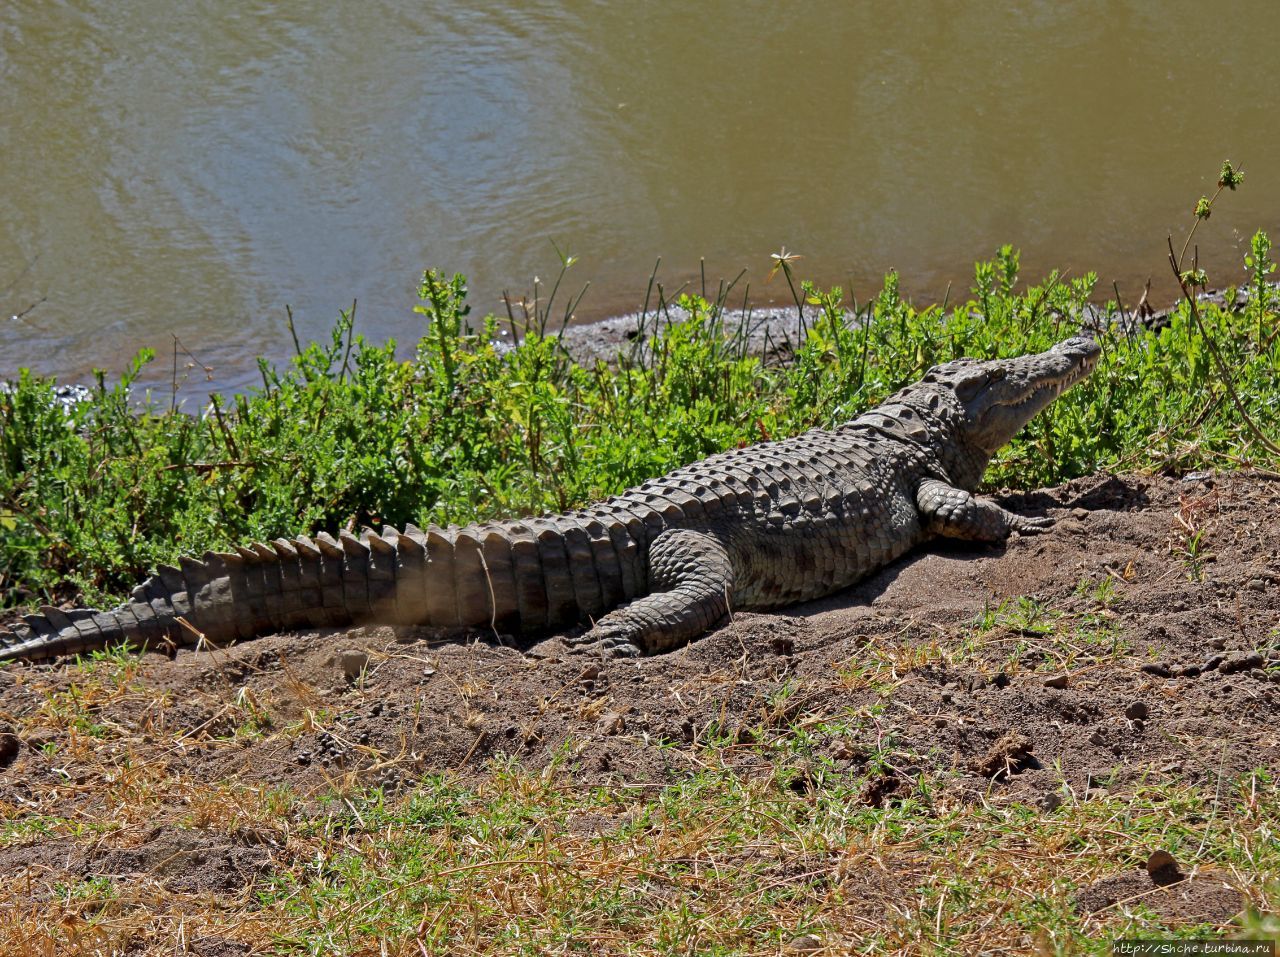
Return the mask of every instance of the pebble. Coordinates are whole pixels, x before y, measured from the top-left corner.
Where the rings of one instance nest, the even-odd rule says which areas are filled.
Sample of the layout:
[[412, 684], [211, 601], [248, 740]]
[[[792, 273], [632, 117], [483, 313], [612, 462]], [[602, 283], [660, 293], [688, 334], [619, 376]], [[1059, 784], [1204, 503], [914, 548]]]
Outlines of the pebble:
[[1149, 714], [1149, 708], [1143, 701], [1135, 701], [1128, 706], [1124, 712], [1126, 717], [1131, 720], [1143, 720], [1147, 718]]
[[1052, 689], [1065, 689], [1068, 684], [1068, 675], [1064, 673], [1059, 675], [1052, 676], [1044, 681], [1044, 687]]
[[787, 943], [786, 948], [788, 952], [803, 953], [807, 953], [821, 949], [823, 945], [821, 939], [815, 935], [811, 934], [805, 934], [793, 938]]
[[1210, 648], [1216, 651], [1220, 651], [1225, 650], [1227, 642], [1225, 638], [1219, 637], [1213, 639], [1208, 643]]
[[1262, 655], [1256, 653], [1252, 653], [1231, 658], [1220, 663], [1219, 669], [1222, 673], [1227, 674], [1261, 668], [1264, 662]]
[[598, 723], [598, 728], [600, 732], [606, 735], [614, 735], [622, 733], [626, 730], [626, 724], [624, 716], [620, 713], [615, 711], [610, 711], [602, 715]]
[[1221, 654], [1215, 654], [1205, 661], [1200, 667], [1201, 672], [1213, 671], [1219, 667], [1225, 659], [1225, 655]]
[[21, 742], [17, 736], [10, 732], [2, 732], [0, 736], [0, 767], [6, 767], [14, 761], [19, 754]]
[[344, 676], [350, 681], [356, 681], [368, 665], [370, 659], [366, 652], [351, 649], [340, 652], [337, 658], [337, 663]]
[[1151, 854], [1146, 865], [1146, 869], [1152, 880], [1157, 884], [1166, 885], [1180, 881], [1182, 877], [1176, 859], [1167, 851], [1159, 849]]

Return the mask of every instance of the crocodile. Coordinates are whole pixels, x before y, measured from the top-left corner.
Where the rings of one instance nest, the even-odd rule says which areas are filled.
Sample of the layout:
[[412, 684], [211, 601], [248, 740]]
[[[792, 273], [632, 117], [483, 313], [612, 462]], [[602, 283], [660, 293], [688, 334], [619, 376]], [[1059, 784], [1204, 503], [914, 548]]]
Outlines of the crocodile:
[[456, 632], [477, 629], [529, 639], [567, 631], [570, 647], [618, 657], [666, 651], [705, 634], [737, 610], [769, 610], [828, 595], [876, 571], [927, 540], [941, 535], [988, 543], [1049, 528], [1050, 518], [1021, 516], [973, 494], [994, 454], [1056, 397], [1092, 371], [1100, 351], [1093, 340], [1076, 336], [1042, 353], [995, 360], [960, 359], [932, 367], [922, 378], [846, 424], [718, 454], [582, 510], [536, 518], [451, 526], [406, 527], [276, 539], [162, 565], [114, 610], [40, 608], [0, 634], [0, 659], [42, 660], [122, 644], [140, 648], [230, 642], [272, 632], [367, 624], [422, 625]]

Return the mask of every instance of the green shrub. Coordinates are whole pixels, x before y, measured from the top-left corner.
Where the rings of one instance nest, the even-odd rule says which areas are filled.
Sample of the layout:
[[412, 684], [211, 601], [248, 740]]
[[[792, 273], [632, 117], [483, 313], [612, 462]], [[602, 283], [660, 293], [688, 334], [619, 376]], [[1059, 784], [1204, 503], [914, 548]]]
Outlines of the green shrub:
[[[1005, 246], [992, 261], [977, 264], [972, 298], [960, 305], [915, 308], [901, 297], [896, 273], [867, 304], [846, 303], [842, 292], [802, 284], [805, 334], [784, 363], [748, 355], [742, 335], [725, 335], [723, 301], [683, 296], [684, 324], [659, 323], [613, 365], [576, 363], [542, 322], [514, 348], [498, 345], [496, 318], [470, 325], [464, 279], [427, 272], [419, 291], [427, 331], [410, 362], [354, 333], [352, 314], [341, 315], [327, 343], [311, 343], [281, 370], [260, 359], [263, 385], [250, 393], [213, 401], [203, 415], [191, 416], [129, 394], [150, 354], [144, 352], [110, 389], [100, 374], [90, 399], [67, 410], [55, 401], [52, 381], [24, 372], [0, 398], [0, 604], [81, 596], [96, 603], [118, 597], [154, 564], [212, 547], [338, 527], [475, 520], [572, 508], [717, 451], [846, 420], [917, 377], [932, 364], [961, 356], [996, 357], [1044, 349], [1080, 328], [1095, 283], [1093, 274], [1065, 282], [1056, 274], [1019, 292], [1019, 256]], [[1242, 311], [1202, 306], [1197, 324], [1182, 305], [1159, 332], [1107, 328], [1098, 372], [1039, 417], [992, 465], [987, 483], [1028, 489], [1102, 469], [1189, 469], [1273, 458], [1251, 437], [1204, 339], [1211, 336], [1254, 423], [1277, 421], [1279, 352], [1267, 237], [1258, 234], [1249, 257], [1251, 299]]]

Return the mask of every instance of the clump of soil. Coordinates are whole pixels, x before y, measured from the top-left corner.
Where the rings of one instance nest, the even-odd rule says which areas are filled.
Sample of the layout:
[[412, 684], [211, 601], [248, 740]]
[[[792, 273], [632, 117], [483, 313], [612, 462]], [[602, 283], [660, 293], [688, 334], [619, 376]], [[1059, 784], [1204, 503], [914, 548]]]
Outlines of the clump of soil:
[[1033, 744], [1030, 738], [1018, 731], [1009, 731], [993, 744], [986, 755], [970, 763], [969, 770], [985, 778], [998, 779], [1007, 777], [1031, 765], [1035, 760], [1032, 754]]
[[1100, 880], [1089, 886], [1076, 897], [1075, 903], [1078, 910], [1087, 914], [1099, 914], [1108, 910], [1141, 907], [1151, 910], [1168, 923], [1225, 923], [1244, 907], [1242, 894], [1224, 880], [1216, 878], [1211, 872], [1191, 875], [1184, 874], [1175, 858], [1165, 850], [1157, 849], [1149, 857], [1145, 867]]
[[[777, 614], [737, 614], [730, 624], [682, 649], [645, 659], [602, 661], [573, 653], [557, 638], [523, 650], [493, 640], [441, 641], [423, 632], [384, 628], [270, 636], [221, 650], [145, 655], [134, 683], [169, 693], [164, 708], [141, 710], [127, 698], [106, 703], [96, 720], [136, 731], [134, 760], [148, 758], [193, 782], [270, 783], [317, 795], [341, 783], [403, 788], [433, 770], [482, 775], [496, 757], [536, 770], [569, 754], [571, 777], [584, 786], [625, 784], [644, 794], [694, 770], [685, 750], [662, 746], [706, 740], [712, 733], [749, 745], [785, 725], [833, 718], [885, 700], [898, 751], [918, 756], [915, 766], [897, 766], [868, 785], [864, 801], [878, 807], [910, 789], [910, 775], [931, 769], [951, 772], [957, 789], [976, 798], [1052, 807], [1065, 787], [1082, 796], [1100, 788], [1119, 789], [1151, 772], [1193, 784], [1258, 767], [1280, 768], [1273, 718], [1280, 703], [1280, 521], [1280, 483], [1245, 473], [1182, 479], [1096, 476], [1051, 489], [1002, 498], [1016, 512], [1053, 516], [1054, 530], [997, 547], [942, 543], [908, 557], [843, 593]], [[49, 788], [62, 788], [69, 807], [101, 800], [93, 789], [77, 788], [74, 762], [14, 733], [51, 695], [67, 690], [76, 677], [63, 666], [33, 666], [0, 672], [0, 801], [19, 808]], [[268, 869], [268, 849], [190, 830], [151, 837], [147, 851], [115, 846], [90, 859], [57, 849], [38, 853], [78, 874], [144, 872], [164, 884], [193, 880], [240, 886]], [[1229, 904], [1193, 880], [1158, 886], [1144, 870], [1093, 888], [1079, 899], [1084, 911], [1107, 907], [1136, 894], [1156, 908], [1195, 891], [1194, 910], [1217, 915]], [[825, 742], [833, 767], [865, 774], [874, 739], [870, 732]], [[748, 774], [765, 760], [757, 747], [725, 751]], [[0, 854], [0, 875], [33, 863], [18, 848]], [[262, 717], [260, 733], [233, 735], [249, 713]], [[188, 878], [164, 861], [199, 861], [198, 876]], [[818, 787], [817, 778], [797, 766], [794, 787]]]
[[174, 894], [234, 894], [269, 872], [271, 857], [269, 847], [241, 834], [232, 840], [217, 832], [156, 826], [134, 833], [118, 834], [112, 847], [96, 842], [86, 849], [70, 839], [47, 839], [31, 844], [0, 849], [0, 874], [13, 875], [34, 867], [87, 881], [103, 877], [133, 885], [146, 879], [155, 882], [158, 891]]

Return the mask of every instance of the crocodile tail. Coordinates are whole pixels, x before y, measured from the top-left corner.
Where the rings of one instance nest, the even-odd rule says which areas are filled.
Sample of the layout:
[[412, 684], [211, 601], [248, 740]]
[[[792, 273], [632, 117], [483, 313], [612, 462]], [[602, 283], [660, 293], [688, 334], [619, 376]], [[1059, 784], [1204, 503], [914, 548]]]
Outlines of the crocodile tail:
[[380, 537], [376, 546], [344, 533], [337, 539], [324, 535], [239, 546], [228, 552], [206, 552], [200, 560], [182, 558], [178, 567], [163, 565], [132, 592], [129, 601], [110, 610], [40, 608], [37, 614], [27, 615], [7, 632], [0, 630], [0, 660], [41, 660], [122, 645], [137, 649], [192, 644], [203, 640], [219, 645], [269, 632], [300, 627], [340, 626], [371, 619], [370, 608], [391, 605], [386, 549], [396, 549]]
[[43, 605], [35, 614], [25, 615], [8, 630], [0, 629], [0, 661], [19, 660], [34, 661], [122, 646], [138, 649], [190, 644], [203, 637], [220, 642], [237, 636], [234, 620], [226, 614], [226, 609], [211, 606], [207, 597], [221, 579], [226, 581], [225, 565], [239, 561], [239, 556], [209, 552], [202, 562], [184, 558], [178, 567], [164, 565], [131, 592], [130, 600], [110, 610], [86, 608], [65, 610]]
[[38, 613], [25, 615], [7, 630], [0, 629], [0, 661], [21, 660], [39, 660], [89, 651], [109, 645], [133, 642], [134, 638], [124, 624], [112, 614], [92, 609], [62, 610], [42, 605]]
[[644, 588], [635, 544], [622, 522], [562, 517], [521, 522], [442, 528], [366, 529], [358, 536], [342, 531], [336, 538], [323, 533], [207, 553], [199, 560], [183, 558], [179, 567], [163, 566], [134, 590], [129, 601], [111, 610], [42, 608], [6, 632], [0, 628], [0, 661], [45, 659], [122, 645], [137, 648], [192, 644], [203, 640], [219, 645], [276, 631], [370, 623], [492, 629], [500, 633], [532, 635], [600, 615]]
[[88, 608], [65, 610], [43, 605], [37, 613], [26, 615], [8, 631], [0, 630], [0, 660], [38, 660], [86, 652], [122, 645], [139, 648], [169, 643], [187, 643], [196, 636], [182, 634], [189, 629], [183, 624], [190, 608], [180, 569], [164, 566], [133, 591], [128, 602], [108, 611]]

